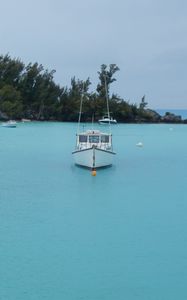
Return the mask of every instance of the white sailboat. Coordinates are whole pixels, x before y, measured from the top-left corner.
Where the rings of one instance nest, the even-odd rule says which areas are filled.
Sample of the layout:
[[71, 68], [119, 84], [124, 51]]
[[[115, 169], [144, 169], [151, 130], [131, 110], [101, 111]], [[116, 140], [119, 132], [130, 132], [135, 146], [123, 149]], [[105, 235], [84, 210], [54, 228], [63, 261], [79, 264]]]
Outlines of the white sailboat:
[[[76, 164], [81, 166], [91, 168], [93, 171], [97, 168], [109, 166], [113, 164], [113, 158], [116, 153], [113, 150], [112, 141], [112, 137], [110, 123], [109, 121], [109, 133], [98, 131], [100, 130], [89, 130], [82, 132], [79, 131], [80, 126], [80, 122], [82, 110], [82, 105], [83, 97], [81, 97], [81, 101], [80, 108], [78, 126], [78, 130], [75, 149], [72, 153], [75, 163]], [[107, 103], [108, 118], [110, 119], [109, 104], [108, 97], [106, 97]], [[106, 85], [106, 80], [105, 83]]]
[[99, 124], [110, 124], [108, 123], [113, 124], [117, 124], [117, 122], [115, 118], [114, 120], [111, 116], [110, 118], [107, 116], [103, 116], [103, 118], [98, 120]]

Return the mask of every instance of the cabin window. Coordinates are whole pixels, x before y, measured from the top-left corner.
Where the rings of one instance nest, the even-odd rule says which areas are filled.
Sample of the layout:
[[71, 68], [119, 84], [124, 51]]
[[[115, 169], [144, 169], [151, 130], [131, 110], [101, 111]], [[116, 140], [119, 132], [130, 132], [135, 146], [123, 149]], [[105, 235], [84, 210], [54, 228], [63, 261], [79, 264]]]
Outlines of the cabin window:
[[99, 143], [99, 136], [97, 135], [90, 135], [89, 138], [89, 143]]
[[101, 142], [104, 143], [109, 143], [109, 135], [105, 135], [101, 136]]
[[87, 143], [87, 135], [79, 135], [79, 142], [82, 143]]

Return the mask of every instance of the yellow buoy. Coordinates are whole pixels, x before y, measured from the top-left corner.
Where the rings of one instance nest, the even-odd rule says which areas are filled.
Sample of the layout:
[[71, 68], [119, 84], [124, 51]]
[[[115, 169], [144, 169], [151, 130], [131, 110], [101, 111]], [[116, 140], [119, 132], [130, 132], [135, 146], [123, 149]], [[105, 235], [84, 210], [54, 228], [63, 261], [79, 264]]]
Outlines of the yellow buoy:
[[96, 170], [94, 168], [92, 171], [92, 176], [96, 176]]

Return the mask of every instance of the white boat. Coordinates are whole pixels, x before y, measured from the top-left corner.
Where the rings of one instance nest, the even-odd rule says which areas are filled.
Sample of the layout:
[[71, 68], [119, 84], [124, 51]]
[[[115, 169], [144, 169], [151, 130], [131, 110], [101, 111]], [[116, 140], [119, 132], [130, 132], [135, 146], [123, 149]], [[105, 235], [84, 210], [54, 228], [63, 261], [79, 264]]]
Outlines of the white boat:
[[112, 134], [110, 133], [104, 133], [97, 130], [88, 130], [88, 131], [77, 134], [77, 138], [75, 151], [72, 152], [74, 158], [75, 164], [93, 169], [112, 165], [113, 159], [115, 152], [113, 151], [112, 142]]
[[18, 124], [14, 121], [11, 120], [3, 123], [2, 122], [2, 127], [13, 128], [15, 128], [17, 125]]
[[[115, 154], [116, 154], [113, 150], [112, 142], [112, 138], [110, 122], [108, 122], [109, 133], [104, 133], [98, 130], [88, 130], [81, 133], [79, 132], [82, 110], [83, 94], [81, 99], [79, 115], [77, 135], [75, 150], [72, 153], [75, 163], [75, 164], [86, 167], [91, 168], [94, 173], [96, 168], [104, 167], [112, 165], [113, 159]], [[108, 94], [106, 96], [107, 108], [107, 113], [109, 120], [110, 118]], [[107, 92], [106, 77], [105, 79], [105, 87]], [[95, 176], [95, 173], [92, 174]]]
[[21, 120], [23, 123], [27, 122], [31, 122], [31, 120], [29, 119], [23, 119], [25, 118], [21, 119]]
[[111, 118], [113, 117], [104, 116], [103, 118], [98, 120], [99, 124], [117, 124], [117, 123], [116, 119]]

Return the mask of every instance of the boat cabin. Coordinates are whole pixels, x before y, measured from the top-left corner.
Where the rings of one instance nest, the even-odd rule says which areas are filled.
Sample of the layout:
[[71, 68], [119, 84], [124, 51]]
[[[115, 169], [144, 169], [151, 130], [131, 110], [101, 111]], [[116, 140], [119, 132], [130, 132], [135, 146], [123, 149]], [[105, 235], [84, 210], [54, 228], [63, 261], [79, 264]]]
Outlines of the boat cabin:
[[82, 149], [91, 148], [93, 145], [104, 150], [112, 150], [112, 135], [107, 133], [103, 133], [99, 131], [95, 130], [88, 130], [87, 132], [81, 133], [77, 135], [77, 146], [76, 144], [77, 149], [81, 150]]

